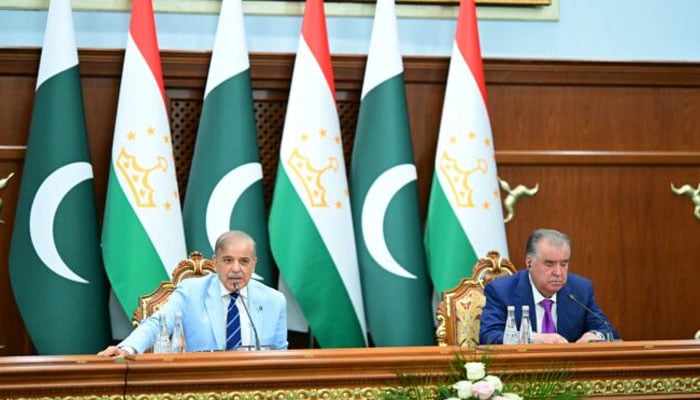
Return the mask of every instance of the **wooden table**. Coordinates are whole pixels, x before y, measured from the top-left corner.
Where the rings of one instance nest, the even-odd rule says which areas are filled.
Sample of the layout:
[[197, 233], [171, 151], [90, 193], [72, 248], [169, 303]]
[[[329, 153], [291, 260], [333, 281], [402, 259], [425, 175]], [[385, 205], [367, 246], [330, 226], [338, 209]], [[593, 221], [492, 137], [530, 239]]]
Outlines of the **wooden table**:
[[244, 352], [226, 352], [170, 354], [142, 354], [131, 360], [113, 360], [90, 355], [0, 357], [0, 398], [74, 398], [99, 396], [103, 398], [172, 398], [176, 397], [213, 399], [237, 397], [243, 399], [316, 398], [376, 398], [381, 389], [401, 384], [396, 374], [429, 374], [446, 378], [449, 364], [454, 361], [456, 351], [466, 358], [480, 360], [485, 357], [492, 361], [488, 372], [504, 379], [528, 379], [534, 371], [545, 371], [564, 364], [571, 374], [568, 383], [586, 390], [592, 398], [665, 399], [673, 398], [700, 399], [700, 341], [680, 340], [551, 345], [526, 345], [479, 347], [475, 351], [452, 347], [410, 347]]

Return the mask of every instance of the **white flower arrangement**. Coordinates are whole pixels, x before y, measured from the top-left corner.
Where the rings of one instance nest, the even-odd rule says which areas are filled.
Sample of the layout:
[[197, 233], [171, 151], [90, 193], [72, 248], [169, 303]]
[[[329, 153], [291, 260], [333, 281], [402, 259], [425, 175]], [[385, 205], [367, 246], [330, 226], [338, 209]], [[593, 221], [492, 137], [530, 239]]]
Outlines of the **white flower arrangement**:
[[483, 400], [522, 400], [522, 397], [514, 393], [503, 393], [503, 385], [499, 377], [492, 375], [486, 375], [486, 367], [484, 363], [480, 362], [467, 362], [463, 365], [466, 371], [466, 379], [458, 381], [451, 386], [457, 397], [451, 397], [446, 400], [474, 399]]
[[500, 378], [486, 373], [489, 359], [488, 355], [482, 355], [482, 362], [475, 362], [473, 354], [470, 361], [466, 360], [463, 353], [455, 353], [455, 360], [449, 364], [449, 369], [445, 378], [438, 378], [434, 375], [413, 374], [399, 373], [400, 385], [383, 390], [378, 396], [378, 400], [537, 400], [546, 399], [569, 400], [582, 400], [588, 392], [582, 388], [575, 388], [566, 384], [570, 376], [569, 367], [565, 365], [553, 365], [551, 370], [537, 371], [530, 373], [526, 380], [502, 382]]

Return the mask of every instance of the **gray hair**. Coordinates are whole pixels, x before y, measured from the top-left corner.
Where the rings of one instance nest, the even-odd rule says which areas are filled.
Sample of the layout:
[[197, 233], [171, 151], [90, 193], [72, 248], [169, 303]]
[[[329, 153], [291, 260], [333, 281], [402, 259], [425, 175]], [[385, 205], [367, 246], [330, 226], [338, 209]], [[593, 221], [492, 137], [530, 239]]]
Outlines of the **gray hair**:
[[562, 232], [552, 229], [537, 229], [532, 232], [527, 241], [526, 248], [526, 255], [532, 258], [536, 257], [540, 241], [546, 239], [556, 246], [568, 245], [570, 252], [571, 250], [571, 241], [568, 235]]
[[255, 241], [251, 236], [244, 232], [237, 230], [226, 232], [220, 235], [217, 240], [215, 246], [215, 255], [219, 253], [223, 248], [228, 246], [233, 243], [238, 242], [246, 242], [250, 244], [252, 248], [254, 257], [257, 257], [256, 250], [256, 245]]

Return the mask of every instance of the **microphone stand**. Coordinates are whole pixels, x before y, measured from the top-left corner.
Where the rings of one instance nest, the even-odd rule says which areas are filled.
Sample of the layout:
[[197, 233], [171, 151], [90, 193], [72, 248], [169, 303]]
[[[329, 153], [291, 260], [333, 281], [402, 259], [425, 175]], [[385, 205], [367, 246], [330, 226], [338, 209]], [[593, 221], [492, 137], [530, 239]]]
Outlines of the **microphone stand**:
[[253, 321], [248, 308], [246, 304], [246, 299], [242, 295], [240, 289], [237, 284], [234, 284], [235, 290], [241, 298], [241, 303], [242, 303], [253, 331], [255, 342], [255, 350], [260, 352], [261, 347], [259, 338], [256, 327]]
[[569, 299], [581, 307], [586, 311], [591, 314], [604, 324], [608, 332], [605, 334], [605, 341], [613, 341], [614, 337], [612, 328], [608, 321], [595, 312], [585, 305], [580, 301], [570, 292], [567, 296]]

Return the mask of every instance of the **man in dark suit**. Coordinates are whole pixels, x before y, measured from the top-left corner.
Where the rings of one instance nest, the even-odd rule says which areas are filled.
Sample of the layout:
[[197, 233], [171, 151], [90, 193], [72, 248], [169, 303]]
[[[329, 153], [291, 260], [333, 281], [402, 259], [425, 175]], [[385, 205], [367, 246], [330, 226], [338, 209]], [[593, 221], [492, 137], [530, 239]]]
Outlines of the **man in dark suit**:
[[568, 272], [571, 250], [571, 241], [566, 234], [550, 229], [538, 229], [533, 232], [528, 239], [526, 251], [526, 261], [527, 269], [519, 271], [515, 275], [496, 279], [485, 287], [486, 304], [482, 312], [480, 330], [480, 344], [502, 344], [508, 305], [515, 306], [517, 324], [521, 319], [521, 305], [529, 305], [530, 319], [534, 334], [534, 343], [559, 343], [599, 341], [608, 338], [619, 338], [618, 334], [607, 319], [595, 300], [591, 280]]

